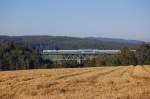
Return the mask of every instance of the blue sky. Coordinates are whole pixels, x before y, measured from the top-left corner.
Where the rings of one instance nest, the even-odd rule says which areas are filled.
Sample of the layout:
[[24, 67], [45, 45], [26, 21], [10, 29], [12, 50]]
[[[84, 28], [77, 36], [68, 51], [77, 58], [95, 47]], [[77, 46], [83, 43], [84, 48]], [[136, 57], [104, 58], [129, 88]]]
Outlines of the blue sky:
[[146, 41], [150, 41], [150, 0], [0, 0], [0, 35], [44, 35], [67, 36], [86, 37], [90, 36], [99, 37], [122, 38], [129, 39], [143, 40]]

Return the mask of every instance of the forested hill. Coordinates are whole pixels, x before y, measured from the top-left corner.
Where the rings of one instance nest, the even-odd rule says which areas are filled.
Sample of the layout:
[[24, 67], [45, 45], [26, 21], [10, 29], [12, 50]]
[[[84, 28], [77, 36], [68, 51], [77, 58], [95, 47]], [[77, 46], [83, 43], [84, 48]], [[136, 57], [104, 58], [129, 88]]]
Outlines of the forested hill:
[[57, 36], [0, 36], [0, 42], [5, 41], [9, 41], [18, 42], [23, 44], [27, 47], [33, 49], [34, 49], [39, 52], [43, 50], [44, 49], [119, 49], [123, 47], [128, 47], [133, 48], [138, 45], [142, 43], [142, 41], [128, 40], [120, 39], [102, 38], [96, 38], [92, 37], [82, 38], [73, 37]]

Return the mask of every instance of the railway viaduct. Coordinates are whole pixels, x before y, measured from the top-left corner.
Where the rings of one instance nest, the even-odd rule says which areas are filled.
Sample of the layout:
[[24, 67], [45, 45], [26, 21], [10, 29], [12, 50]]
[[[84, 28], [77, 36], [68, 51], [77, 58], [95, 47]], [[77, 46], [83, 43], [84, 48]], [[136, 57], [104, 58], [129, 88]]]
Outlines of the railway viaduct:
[[120, 52], [120, 50], [91, 50], [87, 49], [89, 50], [85, 49], [87, 50], [43, 50], [42, 55], [43, 59], [48, 59], [53, 61], [54, 62], [60, 63], [64, 61], [70, 61], [74, 60], [78, 62], [76, 63], [80, 64], [82, 61], [95, 58], [97, 55], [106, 54], [119, 54]]

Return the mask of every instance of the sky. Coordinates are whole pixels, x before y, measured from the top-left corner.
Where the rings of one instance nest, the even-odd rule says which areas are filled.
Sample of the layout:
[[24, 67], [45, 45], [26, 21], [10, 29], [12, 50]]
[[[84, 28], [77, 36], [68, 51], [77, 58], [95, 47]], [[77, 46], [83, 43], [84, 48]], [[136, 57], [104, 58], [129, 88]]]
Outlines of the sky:
[[87, 37], [91, 36], [94, 37], [100, 37], [117, 38], [132, 39], [137, 40], [150, 41], [150, 0], [0, 0], [0, 35], [10, 35], [14, 36], [21, 35], [43, 35], [64, 36]]

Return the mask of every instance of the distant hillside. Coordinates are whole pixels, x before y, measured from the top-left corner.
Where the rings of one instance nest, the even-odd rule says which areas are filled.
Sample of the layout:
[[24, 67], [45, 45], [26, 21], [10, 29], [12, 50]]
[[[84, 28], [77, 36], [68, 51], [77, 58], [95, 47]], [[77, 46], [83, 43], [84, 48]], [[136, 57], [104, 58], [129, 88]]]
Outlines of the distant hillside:
[[121, 39], [103, 38], [96, 38], [92, 37], [82, 38], [73, 37], [57, 36], [0, 36], [0, 42], [5, 41], [10, 41], [17, 42], [21, 43], [30, 48], [37, 50], [39, 52], [43, 50], [44, 49], [119, 49], [123, 47], [128, 47], [133, 48], [138, 45], [142, 43], [142, 41], [128, 40]]
[[110, 38], [96, 37], [90, 37], [88, 38], [100, 40], [102, 41], [109, 42], [123, 43], [127, 43], [134, 44], [138, 44], [144, 41], [134, 40], [128, 40], [116, 38]]

